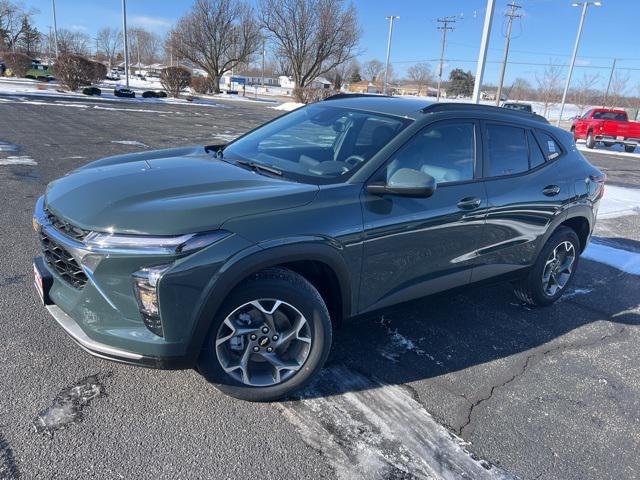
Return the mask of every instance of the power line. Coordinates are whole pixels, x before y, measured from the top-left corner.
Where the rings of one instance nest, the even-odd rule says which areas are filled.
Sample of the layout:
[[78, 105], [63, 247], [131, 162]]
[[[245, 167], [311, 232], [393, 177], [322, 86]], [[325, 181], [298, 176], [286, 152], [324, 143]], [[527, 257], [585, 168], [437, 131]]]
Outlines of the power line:
[[522, 7], [514, 2], [507, 5], [512, 9], [504, 15], [508, 18], [508, 23], [506, 35], [504, 55], [500, 74], [499, 78], [498, 89], [496, 97], [496, 105], [499, 106], [502, 93], [505, 72], [508, 58], [510, 42], [511, 38], [513, 21], [514, 19], [523, 17], [520, 13], [516, 12]]
[[438, 18], [437, 21], [439, 25], [437, 28], [438, 30], [442, 31], [442, 42], [440, 59], [438, 75], [437, 96], [437, 100], [439, 101], [441, 93], [441, 87], [443, 68], [444, 55], [446, 46], [446, 39], [447, 31], [453, 31], [454, 27], [448, 25], [451, 23], [456, 23], [455, 17], [449, 16], [450, 17]]

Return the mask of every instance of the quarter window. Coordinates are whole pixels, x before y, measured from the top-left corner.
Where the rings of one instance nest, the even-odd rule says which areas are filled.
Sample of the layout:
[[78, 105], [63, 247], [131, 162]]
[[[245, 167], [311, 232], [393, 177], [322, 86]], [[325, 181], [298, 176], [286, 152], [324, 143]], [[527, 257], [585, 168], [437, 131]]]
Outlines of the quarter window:
[[542, 143], [542, 147], [547, 160], [552, 160], [558, 157], [562, 152], [560, 147], [553, 137], [543, 131], [538, 130], [537, 132], [540, 139]]
[[509, 175], [525, 172], [529, 169], [529, 153], [525, 129], [503, 125], [490, 124], [486, 127], [489, 163], [489, 176], [493, 177]]
[[404, 145], [387, 166], [387, 180], [400, 168], [407, 168], [421, 171], [430, 175], [439, 183], [455, 182], [472, 180], [474, 176], [475, 150], [475, 124], [470, 123], [444, 123], [428, 126]]
[[545, 162], [545, 157], [542, 152], [532, 132], [531, 131], [527, 131], [528, 140], [530, 153], [530, 168], [532, 169], [537, 167]]

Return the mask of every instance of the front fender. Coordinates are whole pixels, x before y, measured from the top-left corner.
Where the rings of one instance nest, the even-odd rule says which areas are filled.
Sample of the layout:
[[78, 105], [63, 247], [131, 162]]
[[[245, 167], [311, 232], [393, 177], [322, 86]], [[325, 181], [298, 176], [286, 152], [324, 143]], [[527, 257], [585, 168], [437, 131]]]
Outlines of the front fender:
[[343, 302], [343, 318], [350, 316], [354, 302], [350, 276], [346, 261], [340, 252], [341, 245], [333, 240], [314, 236], [303, 236], [264, 242], [244, 249], [229, 259], [212, 277], [202, 292], [200, 299], [199, 306], [195, 311], [194, 323], [195, 327], [190, 339], [188, 351], [197, 358], [215, 315], [230, 292], [244, 279], [250, 275], [269, 267], [302, 260], [322, 262], [332, 269], [338, 280]]

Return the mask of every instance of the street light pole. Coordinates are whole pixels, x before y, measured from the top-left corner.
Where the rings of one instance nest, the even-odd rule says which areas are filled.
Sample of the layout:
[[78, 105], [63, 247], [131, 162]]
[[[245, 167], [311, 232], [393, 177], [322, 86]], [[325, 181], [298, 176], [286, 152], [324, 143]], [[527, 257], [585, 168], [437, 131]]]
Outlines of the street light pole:
[[560, 111], [556, 124], [556, 126], [560, 126], [565, 105], [567, 95], [571, 80], [582, 32], [587, 10], [590, 5], [601, 6], [601, 2], [597, 1], [586, 1], [582, 2], [577, 2], [572, 4], [572, 6], [581, 6], [582, 8], [581, 16], [571, 61], [562, 97]]
[[57, 28], [56, 11], [55, 0], [52, 0], [53, 23], [54, 37], [55, 50], [56, 58], [57, 58], [59, 54], [58, 43]]
[[129, 85], [129, 60], [128, 45], [127, 32], [126, 9], [126, 0], [122, 0], [123, 25], [124, 54], [125, 68], [126, 86], [128, 89]]
[[482, 84], [486, 60], [493, 16], [495, 4], [495, 0], [487, 0], [487, 6], [484, 23], [477, 68], [474, 87], [473, 95], [472, 99], [473, 103], [479, 103], [480, 97], [480, 92]]
[[387, 49], [386, 62], [386, 66], [383, 87], [383, 91], [382, 93], [386, 95], [387, 91], [388, 74], [389, 70], [390, 60], [390, 56], [391, 44], [393, 28], [394, 20], [401, 18], [398, 16], [388, 16], [384, 18], [390, 21], [389, 26], [388, 42]]

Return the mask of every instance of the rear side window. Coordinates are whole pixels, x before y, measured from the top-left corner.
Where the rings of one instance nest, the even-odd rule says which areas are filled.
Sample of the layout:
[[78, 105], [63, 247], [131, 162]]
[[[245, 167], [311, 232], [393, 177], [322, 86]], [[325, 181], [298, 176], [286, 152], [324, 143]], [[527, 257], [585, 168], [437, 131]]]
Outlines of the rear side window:
[[538, 144], [532, 132], [527, 130], [527, 135], [530, 153], [530, 168], [532, 169], [537, 167], [545, 162], [545, 157]]
[[542, 145], [543, 151], [547, 160], [552, 160], [556, 158], [562, 154], [562, 150], [558, 144], [555, 139], [545, 132], [540, 130], [537, 130], [538, 137], [540, 138]]
[[525, 172], [529, 169], [529, 150], [526, 135], [526, 129], [503, 125], [489, 124], [486, 126], [489, 164], [489, 176], [493, 177], [509, 175]]

